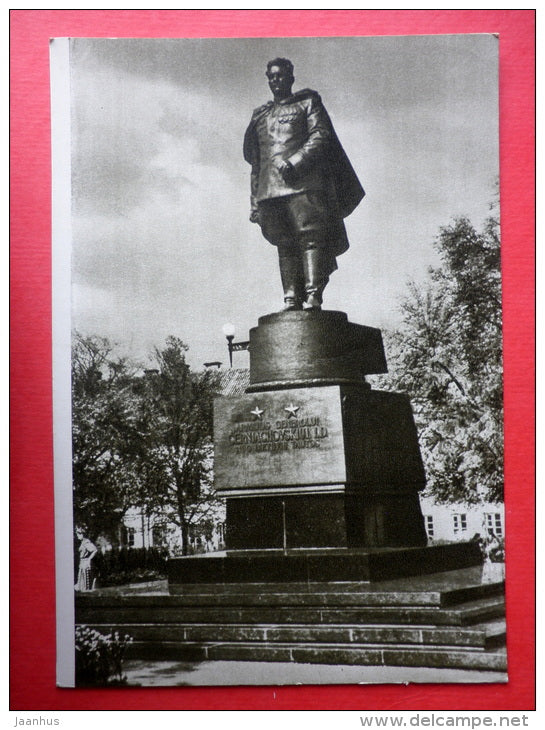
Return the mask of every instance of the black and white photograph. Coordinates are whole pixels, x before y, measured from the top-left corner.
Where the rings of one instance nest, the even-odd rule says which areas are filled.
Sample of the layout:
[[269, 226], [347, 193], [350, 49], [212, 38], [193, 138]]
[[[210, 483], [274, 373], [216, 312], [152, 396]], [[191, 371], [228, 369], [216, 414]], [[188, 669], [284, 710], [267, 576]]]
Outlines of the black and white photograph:
[[499, 174], [498, 36], [490, 34], [370, 37], [203, 39], [55, 38], [51, 43], [53, 171], [53, 335], [57, 597], [57, 684], [64, 687], [439, 683], [505, 683], [507, 678], [504, 564], [502, 329]]

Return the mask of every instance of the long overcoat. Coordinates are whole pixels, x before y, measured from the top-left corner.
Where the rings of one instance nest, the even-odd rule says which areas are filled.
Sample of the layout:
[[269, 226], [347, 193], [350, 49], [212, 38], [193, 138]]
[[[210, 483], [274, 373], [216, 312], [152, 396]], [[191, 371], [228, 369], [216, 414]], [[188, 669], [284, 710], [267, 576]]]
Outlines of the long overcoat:
[[[252, 212], [256, 212], [260, 201], [272, 198], [320, 189], [335, 197], [333, 208], [338, 210], [340, 216], [339, 227], [340, 234], [332, 244], [331, 252], [335, 257], [348, 249], [348, 243], [342, 219], [350, 215], [366, 194], [336, 134], [328, 114], [318, 93], [310, 89], [305, 89], [277, 103], [271, 101], [259, 107], [254, 111], [244, 137], [244, 158], [252, 166], [251, 185], [251, 196]], [[295, 173], [294, 178], [287, 183], [280, 175], [277, 163], [281, 160], [290, 162]]]

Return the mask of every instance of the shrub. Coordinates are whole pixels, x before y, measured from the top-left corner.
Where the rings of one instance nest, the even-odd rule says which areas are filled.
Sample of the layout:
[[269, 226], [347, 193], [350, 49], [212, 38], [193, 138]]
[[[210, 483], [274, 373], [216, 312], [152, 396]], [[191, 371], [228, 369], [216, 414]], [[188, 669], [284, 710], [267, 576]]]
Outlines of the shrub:
[[488, 561], [494, 563], [500, 563], [505, 562], [505, 551], [504, 538], [493, 534], [486, 534], [483, 539], [479, 533], [476, 533], [471, 540], [471, 542], [476, 542], [479, 546], [484, 561]]
[[487, 556], [491, 562], [496, 563], [505, 562], [505, 550], [504, 539], [494, 535], [488, 537], [485, 544], [485, 548], [487, 552]]
[[104, 553], [97, 553], [93, 561], [93, 566], [97, 579], [98, 585], [102, 587], [122, 585], [128, 583], [145, 582], [164, 578], [166, 574], [166, 550], [153, 547], [149, 548], [129, 548], [113, 549]]
[[104, 686], [110, 684], [126, 684], [126, 679], [122, 671], [122, 663], [127, 647], [134, 640], [127, 634], [122, 636], [118, 631], [105, 635], [85, 625], [76, 626], [75, 637], [75, 657], [76, 685], [81, 686]]
[[104, 579], [100, 579], [98, 587], [114, 587], [137, 583], [144, 583], [161, 580], [165, 577], [164, 573], [160, 573], [152, 570], [130, 570], [126, 571], [113, 572], [107, 575]]

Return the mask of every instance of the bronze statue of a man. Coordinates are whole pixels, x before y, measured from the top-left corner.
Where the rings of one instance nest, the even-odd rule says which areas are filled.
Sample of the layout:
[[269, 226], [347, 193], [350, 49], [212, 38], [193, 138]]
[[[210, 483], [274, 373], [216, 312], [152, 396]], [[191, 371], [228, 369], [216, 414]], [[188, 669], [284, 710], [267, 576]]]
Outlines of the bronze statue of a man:
[[308, 88], [292, 94], [294, 80], [293, 65], [288, 59], [276, 58], [267, 64], [267, 77], [274, 99], [254, 110], [244, 141], [244, 157], [251, 165], [251, 221], [259, 223], [264, 237], [278, 248], [281, 279], [284, 292], [284, 310], [321, 309], [323, 291], [331, 273], [337, 268], [336, 257], [348, 249], [348, 242], [343, 219], [355, 209], [365, 193], [338, 139], [318, 93]]

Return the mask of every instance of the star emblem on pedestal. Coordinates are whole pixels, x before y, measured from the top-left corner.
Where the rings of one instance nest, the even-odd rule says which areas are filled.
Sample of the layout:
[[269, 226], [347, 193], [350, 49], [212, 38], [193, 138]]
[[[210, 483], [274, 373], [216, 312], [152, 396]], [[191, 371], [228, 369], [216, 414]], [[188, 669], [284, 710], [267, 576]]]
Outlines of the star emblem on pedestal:
[[284, 409], [288, 414], [288, 418], [294, 417], [294, 419], [297, 415], [297, 411], [299, 410], [299, 406], [294, 406], [293, 403], [289, 403], [291, 404], [284, 408]]
[[261, 420], [262, 415], [264, 412], [264, 410], [259, 408], [257, 405], [251, 412], [251, 414], [255, 416], [258, 420]]

